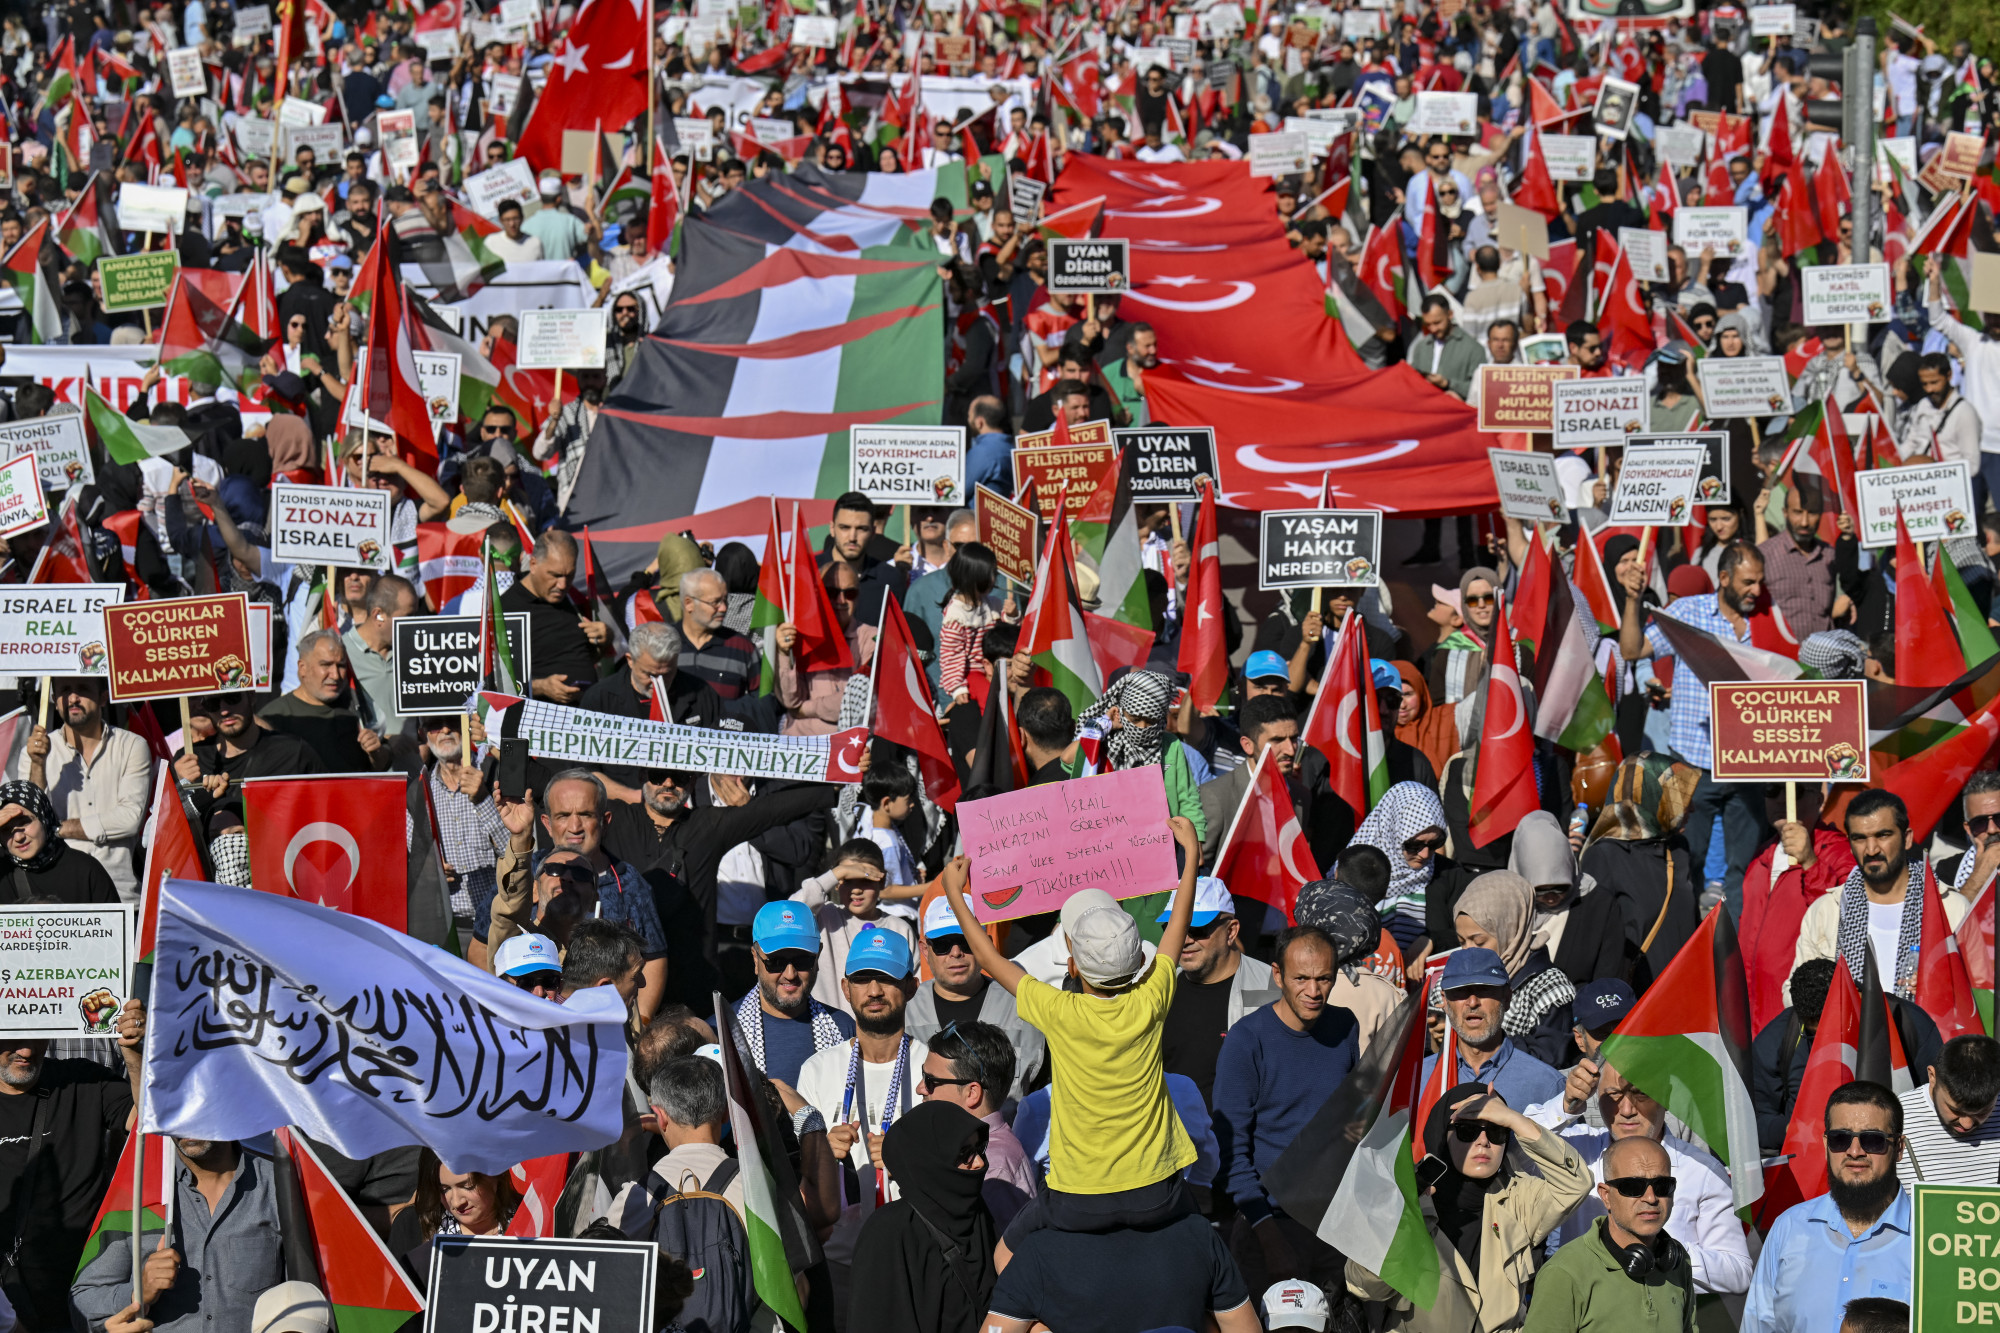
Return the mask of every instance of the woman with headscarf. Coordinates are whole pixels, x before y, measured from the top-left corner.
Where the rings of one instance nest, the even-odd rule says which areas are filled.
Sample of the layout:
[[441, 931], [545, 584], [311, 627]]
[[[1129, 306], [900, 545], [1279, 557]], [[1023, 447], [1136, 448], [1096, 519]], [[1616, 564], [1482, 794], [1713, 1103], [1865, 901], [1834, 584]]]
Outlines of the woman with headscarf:
[[1489, 949], [1500, 956], [1510, 978], [1511, 993], [1503, 1019], [1503, 1031], [1521, 1049], [1559, 1070], [1571, 1064], [1572, 1003], [1576, 991], [1569, 978], [1551, 963], [1543, 935], [1534, 929], [1535, 894], [1528, 880], [1510, 870], [1497, 870], [1472, 879], [1456, 905], [1454, 924], [1461, 946]]
[[[1439, 1260], [1440, 1288], [1428, 1308], [1418, 1307], [1375, 1274], [1350, 1258], [1345, 1269], [1349, 1290], [1364, 1299], [1388, 1302], [1386, 1330], [1401, 1333], [1500, 1333], [1523, 1324], [1529, 1291], [1546, 1237], [1588, 1193], [1594, 1182], [1592, 1170], [1566, 1140], [1534, 1123], [1477, 1083], [1450, 1088], [1433, 1106], [1421, 1130], [1426, 1159], [1418, 1169], [1418, 1180], [1430, 1180], [1419, 1203]], [[1517, 1143], [1525, 1162], [1509, 1152]]]
[[1496, 570], [1485, 566], [1475, 566], [1461, 575], [1455, 610], [1459, 621], [1426, 655], [1423, 664], [1432, 700], [1448, 704], [1456, 703], [1470, 692], [1474, 683], [1483, 679], [1488, 659], [1488, 646], [1495, 621], [1498, 595], [1502, 581]]
[[[1350, 843], [1370, 846], [1380, 851], [1389, 862], [1389, 883], [1376, 907], [1385, 926], [1407, 957], [1415, 941], [1430, 933], [1430, 920], [1438, 914], [1432, 905], [1445, 886], [1438, 883], [1439, 871], [1455, 869], [1441, 854], [1446, 842], [1445, 818], [1437, 792], [1416, 782], [1394, 783], [1357, 828]], [[1444, 904], [1445, 920], [1449, 921], [1449, 906]]]
[[859, 1232], [852, 1260], [848, 1328], [872, 1333], [976, 1333], [998, 1277], [994, 1257], [999, 1234], [982, 1196], [986, 1173], [987, 1124], [959, 1105], [937, 1100], [920, 1103], [895, 1120], [882, 1143], [882, 1161], [901, 1197], [876, 1209]]
[[1437, 773], [1442, 773], [1450, 759], [1459, 749], [1454, 704], [1434, 704], [1424, 673], [1413, 663], [1399, 659], [1392, 664], [1400, 677], [1402, 702], [1396, 718], [1396, 736], [1423, 754]]
[[1549, 811], [1533, 811], [1524, 817], [1514, 833], [1508, 868], [1526, 882], [1534, 895], [1533, 932], [1557, 969], [1577, 986], [1605, 978], [1625, 979], [1629, 974], [1631, 950], [1623, 898], [1600, 887], [1591, 876], [1578, 874], [1575, 853], [1561, 824]]
[[1614, 772], [1611, 790], [1584, 847], [1581, 869], [1623, 902], [1629, 940], [1637, 957], [1631, 983], [1641, 994], [1693, 934], [1700, 922], [1698, 900], [1702, 887], [1691, 866], [1687, 845], [1680, 833], [1700, 771], [1663, 755], [1647, 753], [1625, 759]]
[[94, 857], [73, 849], [56, 834], [62, 823], [44, 790], [28, 781], [12, 780], [0, 784], [0, 878], [0, 901], [19, 904], [48, 899], [67, 904], [118, 904], [121, 900], [107, 871]]
[[661, 539], [658, 549], [658, 578], [654, 592], [654, 600], [668, 622], [677, 626], [683, 618], [680, 584], [682, 575], [709, 567], [699, 545], [691, 539], [678, 533], [669, 533]]

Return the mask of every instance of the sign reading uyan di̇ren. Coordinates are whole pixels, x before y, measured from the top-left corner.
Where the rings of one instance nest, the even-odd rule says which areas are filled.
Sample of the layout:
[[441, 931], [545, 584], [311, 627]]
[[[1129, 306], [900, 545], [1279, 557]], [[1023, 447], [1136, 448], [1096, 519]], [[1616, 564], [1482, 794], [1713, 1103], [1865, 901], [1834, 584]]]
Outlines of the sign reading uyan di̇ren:
[[1259, 587], [1264, 590], [1341, 586], [1364, 587], [1379, 584], [1381, 513], [1376, 510], [1316, 510], [1266, 511], [1261, 516]]
[[1104, 238], [1076, 239], [1051, 238], [1047, 243], [1048, 267], [1047, 287], [1051, 294], [1063, 295], [1123, 292], [1129, 287], [1129, 256], [1127, 240]]

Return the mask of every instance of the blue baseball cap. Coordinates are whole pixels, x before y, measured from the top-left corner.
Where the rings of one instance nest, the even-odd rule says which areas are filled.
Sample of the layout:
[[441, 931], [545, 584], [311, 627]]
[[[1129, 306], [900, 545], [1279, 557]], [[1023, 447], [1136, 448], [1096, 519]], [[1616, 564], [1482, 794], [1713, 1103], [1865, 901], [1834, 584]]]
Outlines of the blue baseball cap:
[[1511, 988], [1511, 982], [1502, 958], [1493, 950], [1475, 947], [1463, 947], [1452, 952], [1445, 965], [1440, 982], [1440, 989], [1447, 994], [1454, 990], [1482, 986]]
[[851, 977], [868, 972], [877, 973], [899, 980], [911, 975], [912, 953], [908, 941], [898, 932], [876, 927], [867, 927], [857, 936], [846, 958], [845, 975]]
[[[1236, 906], [1222, 879], [1212, 876], [1199, 876], [1196, 880], [1191, 924], [1197, 928], [1209, 926], [1221, 915], [1236, 915]], [[1163, 925], [1171, 918], [1172, 904], [1171, 899], [1155, 921]]]
[[1578, 987], [1571, 1007], [1576, 1024], [1591, 1031], [1621, 1021], [1636, 1004], [1636, 996], [1631, 986], [1622, 979], [1600, 979]]
[[1289, 679], [1289, 666], [1277, 652], [1270, 650], [1260, 650], [1251, 654], [1244, 664], [1244, 674], [1246, 681], [1276, 677]]
[[821, 943], [817, 924], [811, 912], [802, 904], [786, 900], [766, 903], [757, 913], [753, 921], [752, 936], [755, 945], [767, 956], [782, 950], [800, 950], [817, 955], [820, 951]]
[[1391, 690], [1400, 692], [1402, 681], [1401, 675], [1391, 663], [1382, 659], [1370, 659], [1369, 663], [1372, 680], [1376, 690]]

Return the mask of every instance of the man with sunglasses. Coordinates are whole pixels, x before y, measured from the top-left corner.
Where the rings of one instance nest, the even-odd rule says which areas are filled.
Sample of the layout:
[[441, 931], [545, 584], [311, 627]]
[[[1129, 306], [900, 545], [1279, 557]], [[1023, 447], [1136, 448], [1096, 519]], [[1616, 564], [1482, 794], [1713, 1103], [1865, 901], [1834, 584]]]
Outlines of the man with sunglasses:
[[[1187, 1076], [1199, 1088], [1204, 1105], [1212, 1105], [1219, 1061], [1227, 1034], [1244, 1018], [1279, 999], [1279, 986], [1264, 965], [1246, 958], [1241, 945], [1242, 926], [1235, 901], [1220, 878], [1204, 875], [1197, 879], [1194, 913], [1177, 959], [1176, 989], [1163, 1026], [1161, 1046], [1163, 1065], [1167, 1072]], [[1164, 926], [1169, 914], [1163, 910], [1156, 922]], [[1252, 907], [1262, 919], [1261, 903]]]
[[918, 1089], [924, 1100], [950, 1101], [982, 1119], [990, 1128], [985, 1150], [988, 1168], [981, 1192], [1001, 1233], [1040, 1186], [1024, 1147], [1009, 1126], [1002, 1107], [1012, 1099], [1005, 1090], [1015, 1084], [1015, 1050], [1006, 1032], [986, 1022], [954, 1022], [924, 1040], [928, 1045]]
[[908, 1033], [903, 1019], [914, 984], [912, 951], [904, 935], [872, 928], [857, 938], [847, 957], [842, 987], [854, 1015], [855, 1034], [808, 1057], [798, 1073], [797, 1093], [817, 1109], [828, 1126], [829, 1147], [859, 1173], [873, 1165], [879, 1171], [881, 1140], [893, 1122], [921, 1099], [916, 1087], [928, 1055], [928, 1046]]
[[1695, 1276], [1689, 1251], [1670, 1232], [1670, 1219], [1678, 1216], [1677, 1177], [1667, 1151], [1647, 1138], [1616, 1141], [1602, 1156], [1596, 1193], [1571, 1214], [1570, 1223], [1594, 1206], [1596, 1214], [1582, 1235], [1564, 1245], [1538, 1274], [1523, 1333], [1687, 1333], [1694, 1328]]
[[1892, 1092], [1874, 1083], [1855, 1079], [1835, 1089], [1828, 1098], [1824, 1119], [1828, 1193], [1791, 1207], [1768, 1229], [1739, 1325], [1740, 1333], [1821, 1333], [1839, 1326], [1846, 1303], [1857, 1298], [1879, 1297], [1908, 1302], [1911, 1297], [1912, 1207], [1909, 1195], [1900, 1187], [1896, 1166], [1903, 1139], [1903, 1107]]
[[918, 986], [907, 1007], [905, 1025], [915, 1039], [930, 1042], [941, 1029], [976, 1025], [1002, 1033], [1012, 1048], [1011, 1080], [992, 1085], [989, 1101], [992, 1107], [1024, 1097], [1046, 1060], [1046, 1041], [1042, 1034], [1019, 1017], [1014, 997], [982, 972], [948, 901], [941, 895], [933, 899], [922, 916], [923, 956], [932, 977]]
[[[1456, 1071], [1446, 1077], [1449, 1085], [1477, 1082], [1488, 1084], [1511, 1106], [1536, 1107], [1562, 1094], [1565, 1082], [1562, 1073], [1516, 1046], [1501, 1026], [1511, 993], [1511, 982], [1500, 954], [1486, 948], [1462, 947], [1453, 952], [1442, 973], [1440, 984], [1448, 1024], [1456, 1036]], [[1440, 1055], [1435, 1053], [1425, 1058], [1424, 1077], [1427, 1081]]]
[[1937, 866], [1939, 881], [1951, 884], [1970, 901], [1975, 899], [1993, 883], [1996, 872], [2000, 872], [2000, 771], [1981, 770], [1972, 774], [1962, 790], [1966, 834], [1972, 844], [1966, 852], [1940, 861]]
[[614, 388], [630, 368], [637, 355], [645, 330], [642, 325], [642, 308], [638, 296], [630, 291], [614, 296], [607, 331], [605, 355], [606, 389]]
[[752, 957], [756, 978], [756, 987], [737, 1002], [734, 1015], [737, 1030], [742, 1034], [749, 1062], [772, 1079], [796, 1087], [807, 1059], [852, 1037], [856, 1030], [854, 1018], [813, 998], [811, 992], [821, 960], [821, 936], [812, 912], [805, 905], [786, 900], [764, 904], [752, 924]]

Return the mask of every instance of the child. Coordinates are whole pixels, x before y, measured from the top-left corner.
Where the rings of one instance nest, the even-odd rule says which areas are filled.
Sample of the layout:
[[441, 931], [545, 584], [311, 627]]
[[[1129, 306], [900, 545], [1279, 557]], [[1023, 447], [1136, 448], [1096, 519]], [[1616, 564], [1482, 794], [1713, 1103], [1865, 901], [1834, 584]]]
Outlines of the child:
[[879, 903], [886, 879], [883, 851], [873, 840], [857, 837], [838, 847], [832, 870], [804, 882], [791, 898], [811, 908], [820, 929], [822, 952], [812, 991], [815, 1000], [853, 1015], [840, 983], [850, 947], [864, 929], [875, 926], [902, 934], [914, 949], [914, 932], [901, 918], [885, 914]]
[[971, 676], [985, 676], [985, 659], [980, 648], [987, 629], [1003, 616], [991, 603], [998, 565], [992, 551], [979, 542], [958, 544], [945, 570], [952, 590], [941, 604], [942, 620], [938, 649], [941, 689], [949, 699], [948, 708], [974, 701]]
[[[889, 885], [912, 886], [920, 883], [914, 856], [899, 827], [916, 806], [916, 780], [901, 762], [869, 767], [861, 783], [861, 800], [872, 812], [856, 832], [857, 839], [869, 841], [879, 848]], [[909, 904], [898, 901], [887, 905], [888, 912], [913, 922], [916, 916]]]

